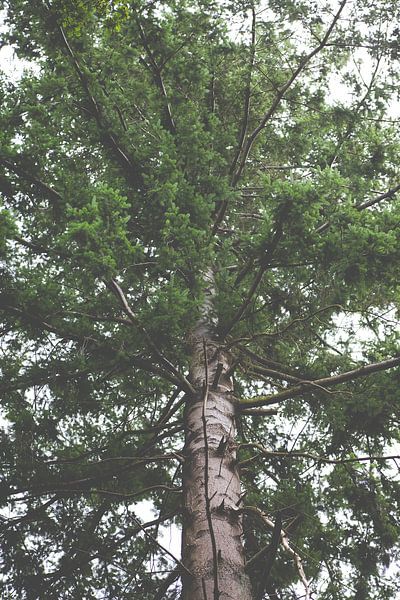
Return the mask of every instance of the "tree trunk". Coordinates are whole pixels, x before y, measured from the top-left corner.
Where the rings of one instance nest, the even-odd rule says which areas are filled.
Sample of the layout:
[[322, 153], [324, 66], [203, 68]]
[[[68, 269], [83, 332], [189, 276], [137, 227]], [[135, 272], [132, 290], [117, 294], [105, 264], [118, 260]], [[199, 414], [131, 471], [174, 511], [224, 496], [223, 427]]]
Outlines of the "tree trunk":
[[[189, 400], [185, 410], [185, 461], [183, 475], [184, 513], [182, 548], [182, 561], [193, 577], [184, 574], [182, 600], [251, 600], [252, 596], [250, 582], [245, 570], [244, 552], [242, 542], [242, 523], [238, 510], [241, 500], [240, 479], [236, 461], [235, 440], [235, 405], [232, 393], [232, 380], [226, 373], [230, 365], [230, 356], [211, 340], [210, 314], [212, 314], [212, 290], [208, 288], [203, 308], [203, 316], [191, 338], [191, 366], [190, 379], [197, 392], [196, 396]], [[218, 381], [217, 386], [215, 381], [216, 373]]]

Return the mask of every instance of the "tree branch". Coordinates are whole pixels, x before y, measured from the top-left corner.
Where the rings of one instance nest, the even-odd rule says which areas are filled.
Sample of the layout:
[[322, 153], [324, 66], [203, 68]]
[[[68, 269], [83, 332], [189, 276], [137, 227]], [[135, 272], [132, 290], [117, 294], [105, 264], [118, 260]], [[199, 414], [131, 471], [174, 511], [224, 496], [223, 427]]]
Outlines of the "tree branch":
[[[109, 553], [115, 550], [124, 543], [145, 529], [159, 524], [176, 516], [176, 513], [169, 513], [151, 521], [144, 523], [137, 527], [129, 529], [122, 537], [111, 544], [106, 545], [104, 549], [104, 553], [108, 558]], [[97, 559], [105, 559], [101, 551], [94, 554], [88, 554], [84, 561], [83, 556], [72, 558], [56, 571], [48, 574], [47, 577], [52, 579], [57, 580], [90, 562]]]
[[[94, 118], [97, 124], [100, 134], [101, 139], [106, 146], [111, 148], [118, 163], [130, 182], [134, 184], [136, 188], [143, 189], [144, 182], [138, 165], [133, 162], [122, 148], [110, 128], [104, 121], [101, 108], [90, 88], [90, 84], [88, 78], [82, 69], [76, 56], [69, 42], [64, 29], [52, 15], [53, 20], [59, 33], [61, 40], [63, 46], [72, 63], [74, 69], [79, 79], [90, 106], [90, 113]], [[46, 4], [48, 12], [51, 14], [51, 8]]]
[[179, 372], [165, 356], [161, 352], [148, 333], [144, 326], [140, 324], [137, 317], [130, 307], [122, 290], [118, 283], [113, 279], [105, 282], [106, 286], [111, 290], [120, 302], [123, 310], [133, 325], [137, 327], [143, 334], [150, 348], [163, 366], [170, 372], [179, 383], [183, 390], [192, 395], [195, 395], [195, 390], [185, 376]]
[[[309, 583], [305, 575], [305, 574], [300, 555], [292, 549], [290, 545], [288, 535], [284, 529], [280, 529], [280, 543], [286, 552], [292, 556], [300, 578], [305, 588], [305, 593], [304, 600], [310, 600], [310, 596]], [[238, 510], [241, 512], [254, 515], [265, 525], [271, 530], [275, 532], [276, 528], [275, 523], [264, 513], [258, 507], [246, 506]]]
[[[355, 206], [355, 207], [359, 212], [383, 201], [391, 198], [396, 195], [400, 188], [400, 183], [393, 188], [389, 189], [388, 191], [381, 194], [375, 197], [365, 201]], [[328, 229], [331, 225], [330, 221], [327, 221], [321, 225], [316, 229], [315, 228], [315, 233], [321, 233]]]
[[238, 463], [241, 468], [252, 463], [261, 456], [269, 457], [288, 458], [302, 458], [312, 460], [317, 463], [332, 464], [346, 464], [360, 462], [371, 462], [375, 461], [380, 462], [384, 462], [390, 460], [400, 459], [400, 455], [376, 455], [347, 458], [337, 459], [331, 459], [323, 456], [315, 455], [311, 453], [298, 451], [294, 452], [284, 452], [270, 451], [261, 444], [248, 442], [239, 445], [238, 450], [245, 448], [253, 448], [259, 450], [258, 454]]
[[304, 381], [299, 385], [285, 390], [276, 394], [268, 396], [260, 396], [255, 399], [244, 400], [241, 403], [243, 407], [248, 408], [270, 405], [279, 403], [287, 399], [296, 397], [311, 389], [316, 386], [323, 386], [328, 387], [340, 384], [347, 381], [352, 381], [358, 378], [367, 376], [375, 372], [383, 370], [387, 370], [396, 366], [400, 365], [400, 357], [396, 357], [376, 363], [372, 363], [341, 374], [310, 381]]
[[63, 201], [63, 198], [60, 193], [50, 186], [38, 178], [28, 172], [25, 168], [6, 159], [0, 157], [0, 164], [20, 177], [20, 178], [25, 180], [32, 185], [33, 185], [43, 192], [50, 199], [58, 203]]
[[233, 159], [230, 170], [230, 174], [233, 175], [236, 167], [237, 161], [241, 153], [245, 139], [247, 133], [250, 109], [251, 89], [251, 83], [254, 65], [256, 50], [256, 13], [254, 5], [253, 3], [251, 7], [252, 14], [251, 35], [250, 54], [247, 72], [247, 78], [244, 95], [244, 101], [243, 114], [238, 146]]
[[137, 24], [142, 42], [150, 63], [150, 70], [153, 76], [156, 85], [161, 93], [164, 103], [165, 114], [164, 125], [169, 132], [173, 135], [176, 135], [176, 126], [173, 118], [169, 101], [161, 71], [161, 67], [157, 64], [152, 51], [148, 43], [147, 38], [139, 19], [137, 19]]
[[160, 588], [159, 589], [156, 593], [153, 599], [154, 600], [162, 600], [164, 597], [170, 586], [179, 578], [180, 570], [179, 568], [175, 568], [174, 570], [169, 573], [169, 574], [161, 584]]
[[283, 86], [279, 90], [270, 108], [264, 115], [260, 123], [248, 137], [243, 149], [240, 161], [237, 169], [232, 178], [232, 185], [235, 187], [240, 178], [253, 144], [258, 136], [274, 115], [287, 91], [302, 72], [315, 55], [319, 53], [326, 45], [331, 34], [339, 19], [347, 0], [342, 0], [339, 9], [332, 22], [318, 46], [311, 51], [307, 56], [303, 58], [291, 76]]
[[137, 523], [139, 527], [147, 538], [151, 540], [159, 549], [172, 558], [175, 563], [177, 564], [181, 571], [186, 573], [190, 578], [194, 577], [188, 568], [166, 548], [157, 541], [154, 537], [150, 535], [142, 525], [138, 519], [134, 517], [134, 519]]
[[277, 220], [276, 227], [273, 235], [271, 241], [267, 244], [264, 255], [256, 275], [245, 299], [242, 304], [237, 310], [230, 323], [226, 326], [221, 335], [224, 339], [228, 335], [234, 326], [240, 321], [251, 302], [262, 280], [263, 276], [269, 265], [271, 259], [283, 235], [283, 221], [285, 217], [285, 211], [281, 210]]
[[[270, 573], [278, 551], [279, 544], [281, 540], [282, 531], [282, 519], [281, 514], [279, 511], [276, 515], [270, 543], [267, 548], [263, 550], [254, 557], [252, 558], [256, 561], [263, 557], [259, 555], [262, 554], [268, 553], [267, 559], [260, 575], [259, 579], [260, 579], [258, 591], [258, 596], [259, 600], [262, 600], [268, 581]], [[246, 567], [246, 571], [251, 566], [247, 562]]]

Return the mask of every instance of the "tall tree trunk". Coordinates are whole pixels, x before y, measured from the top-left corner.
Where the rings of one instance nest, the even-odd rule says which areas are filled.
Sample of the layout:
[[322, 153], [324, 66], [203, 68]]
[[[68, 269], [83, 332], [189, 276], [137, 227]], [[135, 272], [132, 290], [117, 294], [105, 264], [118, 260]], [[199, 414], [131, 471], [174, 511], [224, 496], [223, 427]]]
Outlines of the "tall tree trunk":
[[238, 512], [241, 497], [240, 480], [236, 462], [235, 439], [235, 405], [232, 393], [232, 380], [226, 373], [230, 365], [230, 357], [212, 338], [212, 296], [213, 280], [210, 272], [207, 277], [210, 286], [207, 290], [202, 317], [191, 337], [191, 366], [190, 379], [197, 392], [196, 396], [189, 400], [185, 410], [185, 462], [183, 474], [184, 512], [182, 551], [182, 561], [193, 576], [184, 576], [182, 600], [252, 600], [250, 581], [245, 571], [241, 518]]

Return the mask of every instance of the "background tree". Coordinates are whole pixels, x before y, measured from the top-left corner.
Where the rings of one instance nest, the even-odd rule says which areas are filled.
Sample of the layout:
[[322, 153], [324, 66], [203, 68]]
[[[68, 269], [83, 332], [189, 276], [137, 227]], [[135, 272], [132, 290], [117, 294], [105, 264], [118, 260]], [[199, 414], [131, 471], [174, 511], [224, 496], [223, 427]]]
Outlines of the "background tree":
[[[7, 43], [37, 67], [15, 82], [3, 76], [0, 132], [2, 355], [1, 501], [2, 595], [5, 599], [179, 598], [195, 600], [240, 599], [395, 599], [399, 542], [399, 488], [395, 447], [399, 439], [398, 265], [399, 261], [399, 134], [395, 111], [398, 60], [398, 4], [389, 0], [346, 2], [235, 1], [11, 0], [0, 3], [7, 12]], [[161, 540], [159, 527], [170, 522], [184, 529], [182, 558], [174, 556]], [[153, 502], [155, 519], [143, 523], [135, 504], [145, 499]]]

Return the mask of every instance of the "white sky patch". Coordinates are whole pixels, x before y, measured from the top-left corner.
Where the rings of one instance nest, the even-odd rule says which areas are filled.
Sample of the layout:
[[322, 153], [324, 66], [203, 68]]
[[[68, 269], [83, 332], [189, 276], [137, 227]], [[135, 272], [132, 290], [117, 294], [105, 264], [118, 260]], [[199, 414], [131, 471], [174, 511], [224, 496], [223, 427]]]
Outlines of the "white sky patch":
[[[38, 73], [40, 69], [38, 65], [29, 61], [18, 58], [13, 47], [5, 43], [0, 49], [0, 72], [4, 74], [7, 78], [16, 83], [20, 80], [24, 73], [26, 71]], [[7, 30], [7, 26], [5, 22], [6, 16], [6, 11], [2, 10], [0, 13], [0, 46]]]

